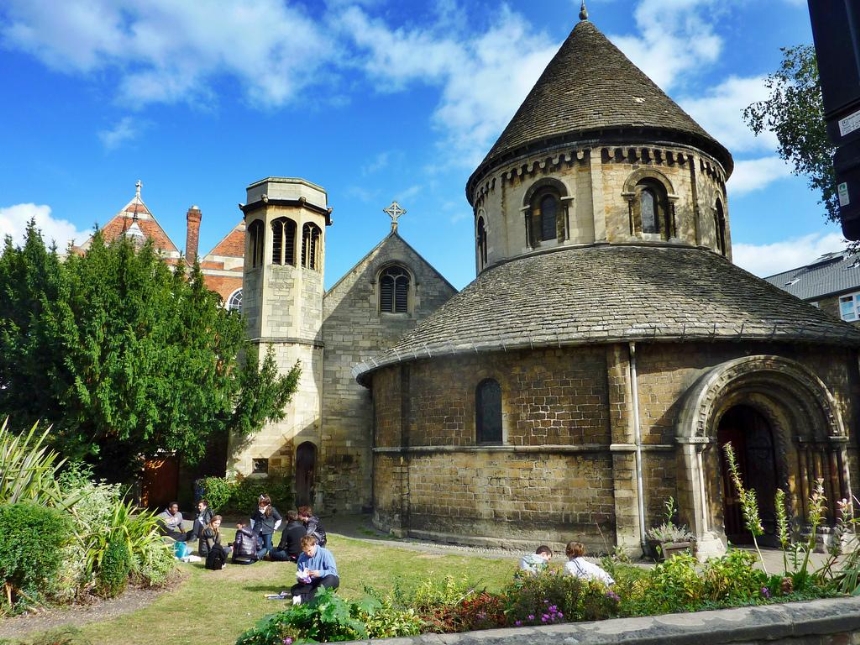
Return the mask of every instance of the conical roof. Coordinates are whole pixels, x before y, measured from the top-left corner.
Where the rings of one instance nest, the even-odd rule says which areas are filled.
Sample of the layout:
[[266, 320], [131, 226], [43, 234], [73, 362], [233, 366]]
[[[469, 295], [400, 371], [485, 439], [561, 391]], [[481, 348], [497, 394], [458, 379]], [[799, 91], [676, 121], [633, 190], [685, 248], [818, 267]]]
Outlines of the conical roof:
[[779, 342], [860, 347], [860, 331], [736, 266], [721, 256], [695, 247], [596, 245], [582, 248], [562, 248], [519, 258], [487, 269], [391, 349], [353, 369], [359, 380], [383, 365], [439, 356], [533, 348], [604, 344], [635, 341], [660, 343], [737, 342]]
[[467, 197], [471, 195], [471, 188], [493, 165], [535, 149], [604, 136], [608, 133], [631, 132], [646, 134], [667, 141], [691, 144], [712, 155], [722, 163], [727, 173], [731, 173], [733, 165], [731, 154], [684, 111], [614, 45], [589, 20], [582, 20], [576, 25], [499, 138], [468, 181]]

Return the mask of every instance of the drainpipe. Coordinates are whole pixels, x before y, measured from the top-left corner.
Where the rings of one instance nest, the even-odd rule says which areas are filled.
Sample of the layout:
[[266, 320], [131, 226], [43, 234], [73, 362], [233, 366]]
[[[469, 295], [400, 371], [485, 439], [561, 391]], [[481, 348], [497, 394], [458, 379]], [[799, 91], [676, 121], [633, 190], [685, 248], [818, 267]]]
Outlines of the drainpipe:
[[645, 512], [644, 495], [644, 482], [642, 464], [642, 448], [637, 375], [636, 365], [635, 342], [629, 342], [630, 366], [634, 432], [635, 456], [635, 464], [639, 520], [640, 542], [644, 552], [646, 545]]

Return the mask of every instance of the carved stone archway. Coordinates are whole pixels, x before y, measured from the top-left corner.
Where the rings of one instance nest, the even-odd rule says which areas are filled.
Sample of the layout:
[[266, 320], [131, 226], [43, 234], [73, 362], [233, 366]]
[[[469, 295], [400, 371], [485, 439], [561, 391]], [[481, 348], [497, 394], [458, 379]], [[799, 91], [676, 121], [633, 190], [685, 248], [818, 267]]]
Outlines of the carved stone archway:
[[725, 552], [716, 428], [723, 414], [736, 405], [749, 405], [765, 417], [773, 430], [779, 477], [777, 484], [787, 492], [792, 513], [805, 517], [805, 507], [815, 480], [823, 478], [829, 508], [835, 508], [835, 500], [850, 495], [846, 448], [847, 434], [833, 396], [821, 379], [799, 362], [775, 355], [758, 355], [728, 361], [705, 372], [688, 391], [683, 400], [677, 429], [680, 503], [690, 511], [690, 521], [697, 538], [700, 558]]

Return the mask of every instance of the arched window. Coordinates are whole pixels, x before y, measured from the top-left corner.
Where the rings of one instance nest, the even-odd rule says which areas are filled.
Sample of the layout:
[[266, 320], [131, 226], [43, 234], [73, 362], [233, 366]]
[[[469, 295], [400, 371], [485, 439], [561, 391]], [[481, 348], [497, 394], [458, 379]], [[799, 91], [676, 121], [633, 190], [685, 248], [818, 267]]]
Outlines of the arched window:
[[641, 224], [643, 233], [660, 233], [660, 228], [656, 210], [657, 199], [652, 188], [647, 187], [641, 190], [640, 197]]
[[381, 274], [379, 280], [379, 311], [383, 313], [408, 313], [408, 300], [410, 281], [410, 275], [403, 267], [393, 266], [385, 269]]
[[262, 221], [256, 220], [249, 225], [247, 230], [248, 242], [248, 254], [250, 257], [251, 267], [255, 267], [262, 266], [264, 255], [264, 229]]
[[272, 248], [272, 263], [278, 265], [291, 265], [295, 266], [295, 249], [296, 223], [288, 218], [278, 218], [271, 223], [273, 239]]
[[229, 311], [236, 311], [241, 313], [242, 309], [242, 289], [240, 288], [233, 292], [229, 297], [227, 301], [226, 308]]
[[476, 389], [476, 444], [502, 444], [502, 431], [501, 389], [498, 382], [492, 379], [485, 379], [479, 383]]
[[635, 187], [635, 198], [633, 202], [634, 214], [633, 220], [642, 234], [660, 235], [664, 240], [675, 236], [668, 197], [665, 187], [657, 180], [648, 177], [638, 182]]
[[715, 232], [717, 249], [719, 253], [725, 256], [727, 252], [726, 243], [726, 222], [723, 207], [721, 202], [718, 198], [715, 205], [714, 214]]
[[545, 195], [540, 202], [540, 212], [541, 240], [545, 240], [556, 239], [557, 235], [556, 228], [556, 223], [558, 207], [558, 199], [556, 195]]
[[542, 241], [554, 240], [559, 238], [558, 228], [560, 208], [560, 196], [554, 188], [545, 188], [535, 193], [531, 200], [527, 213], [527, 225], [528, 245], [533, 248], [538, 247]]
[[320, 239], [321, 235], [320, 228], [311, 223], [306, 223], [303, 227], [302, 252], [302, 266], [310, 269], [319, 270]]
[[486, 265], [487, 259], [487, 240], [485, 224], [483, 217], [479, 217], [477, 225], [477, 246], [479, 267], [482, 268]]

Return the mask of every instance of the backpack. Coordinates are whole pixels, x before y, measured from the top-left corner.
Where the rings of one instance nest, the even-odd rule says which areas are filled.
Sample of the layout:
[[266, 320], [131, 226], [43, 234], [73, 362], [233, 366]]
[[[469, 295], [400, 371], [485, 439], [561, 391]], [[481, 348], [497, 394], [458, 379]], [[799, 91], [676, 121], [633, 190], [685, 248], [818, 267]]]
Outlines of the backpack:
[[233, 549], [232, 562], [236, 564], [250, 564], [257, 561], [258, 537], [249, 528], [244, 527], [237, 530], [233, 545]]
[[319, 519], [314, 516], [310, 520], [307, 525], [307, 535], [313, 535], [317, 540], [319, 546], [325, 547], [327, 540], [327, 536], [325, 531], [319, 523]]
[[325, 547], [327, 540], [327, 536], [325, 531], [320, 527], [318, 527], [309, 534], [313, 536], [317, 539], [319, 546]]
[[184, 542], [180, 542], [178, 541], [174, 543], [174, 554], [176, 558], [181, 560], [189, 555], [189, 546]]
[[224, 566], [226, 562], [226, 554], [224, 549], [221, 545], [215, 544], [210, 549], [206, 559], [205, 566], [206, 569], [217, 570], [221, 570]]

